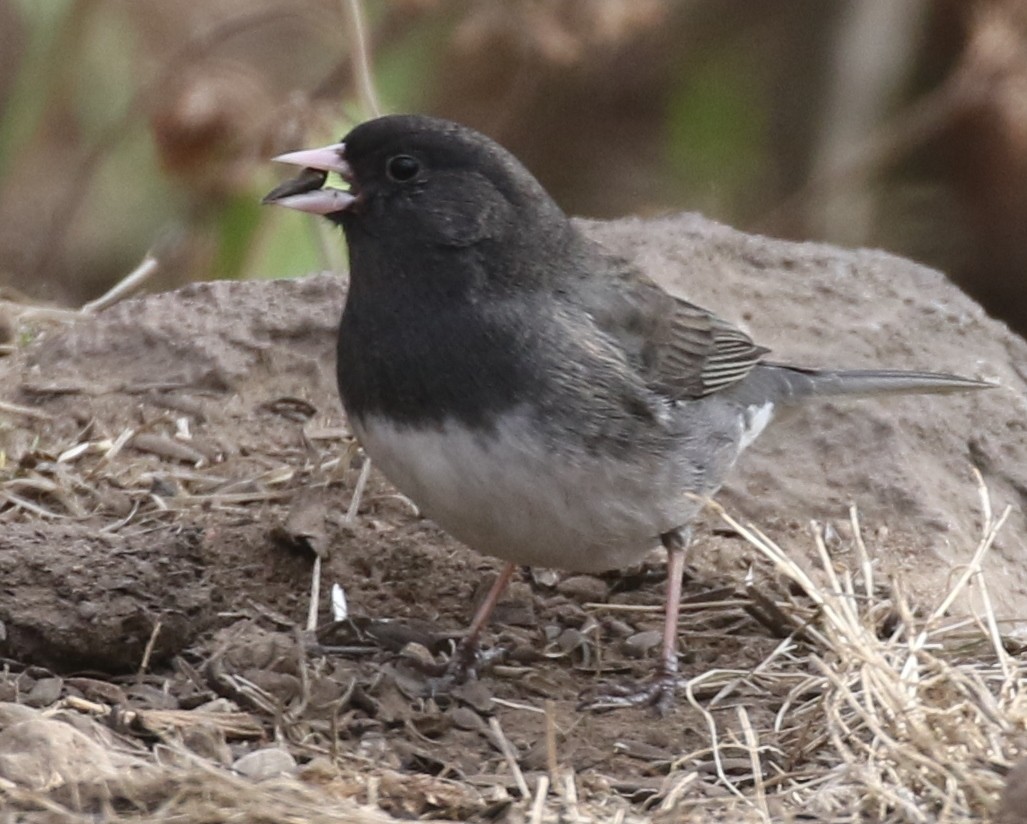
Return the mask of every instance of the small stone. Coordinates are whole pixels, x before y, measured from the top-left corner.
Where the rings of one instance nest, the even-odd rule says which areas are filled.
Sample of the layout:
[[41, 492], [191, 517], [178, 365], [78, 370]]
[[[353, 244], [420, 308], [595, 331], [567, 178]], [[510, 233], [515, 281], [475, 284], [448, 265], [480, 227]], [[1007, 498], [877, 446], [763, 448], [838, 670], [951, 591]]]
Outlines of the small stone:
[[606, 598], [608, 591], [607, 584], [600, 579], [589, 575], [574, 575], [560, 581], [556, 588], [559, 593], [567, 597], [582, 601], [602, 601]]
[[231, 752], [225, 740], [224, 734], [219, 728], [204, 724], [186, 726], [182, 731], [182, 743], [193, 753], [223, 766], [229, 765], [232, 760]]
[[431, 653], [425, 645], [417, 642], [412, 641], [403, 646], [400, 652], [401, 657], [407, 659], [424, 668], [431, 667], [434, 663], [434, 658]]
[[143, 683], [128, 686], [125, 690], [128, 701], [134, 708], [147, 709], [174, 710], [180, 708], [177, 699], [169, 692], [160, 689], [150, 684]]
[[559, 571], [552, 569], [531, 567], [531, 574], [533, 581], [539, 586], [551, 589], [558, 585], [560, 578]]
[[23, 700], [27, 706], [40, 708], [50, 706], [59, 700], [63, 686], [63, 682], [61, 678], [52, 677], [38, 679]]
[[47, 718], [33, 718], [10, 726], [0, 734], [0, 777], [26, 789], [42, 791], [68, 784], [108, 779], [114, 776], [117, 770], [108, 753], [88, 737], [65, 722]]
[[615, 618], [609, 618], [603, 622], [604, 629], [610, 634], [616, 637], [622, 638], [626, 638], [637, 632], [637, 629], [621, 619]]
[[241, 676], [277, 699], [282, 705], [286, 705], [302, 692], [300, 679], [289, 673], [283, 673], [265, 669], [252, 669], [243, 671]]
[[557, 644], [563, 653], [569, 653], [588, 644], [587, 640], [583, 634], [578, 630], [573, 628], [566, 628], [561, 633], [557, 640]]
[[450, 715], [453, 725], [460, 729], [474, 731], [484, 731], [485, 725], [481, 717], [473, 710], [467, 707], [456, 707], [451, 711]]
[[492, 695], [484, 681], [472, 680], [456, 686], [451, 690], [451, 694], [456, 700], [482, 714], [487, 714], [493, 711]]
[[533, 602], [529, 600], [506, 600], [497, 605], [493, 613], [492, 622], [504, 626], [512, 626], [532, 628], [537, 625], [537, 619], [534, 610]]
[[661, 644], [662, 640], [662, 632], [655, 630], [650, 630], [637, 633], [625, 639], [622, 645], [622, 649], [625, 655], [632, 658], [642, 658], [647, 656], [650, 652]]
[[67, 685], [80, 691], [85, 698], [92, 701], [114, 705], [122, 705], [127, 703], [127, 697], [124, 691], [118, 685], [103, 681], [86, 677], [67, 678]]
[[295, 772], [297, 764], [293, 756], [286, 750], [276, 747], [271, 747], [254, 751], [242, 756], [234, 762], [233, 769], [238, 773], [254, 780], [261, 780]]

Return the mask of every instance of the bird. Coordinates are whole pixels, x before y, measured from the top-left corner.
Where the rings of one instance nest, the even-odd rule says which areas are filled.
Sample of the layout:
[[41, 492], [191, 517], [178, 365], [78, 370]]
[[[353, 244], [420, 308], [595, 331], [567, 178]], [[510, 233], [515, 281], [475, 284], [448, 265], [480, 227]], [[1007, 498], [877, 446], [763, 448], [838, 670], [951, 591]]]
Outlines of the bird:
[[[349, 283], [337, 340], [337, 386], [350, 427], [374, 465], [442, 529], [470, 548], [506, 561], [453, 657], [459, 674], [473, 673], [480, 634], [518, 565], [537, 565], [587, 574], [629, 567], [661, 543], [667, 553], [667, 594], [659, 662], [645, 683], [607, 689], [598, 701], [604, 707], [648, 705], [666, 713], [678, 686], [678, 611], [691, 525], [706, 499], [719, 489], [742, 453], [781, 411], [824, 396], [959, 392], [990, 387], [986, 381], [927, 371], [810, 368], [777, 363], [747, 333], [715, 313], [664, 291], [636, 263], [611, 253], [583, 233], [517, 158], [490, 138], [462, 124], [427, 116], [397, 113], [359, 123], [337, 144], [283, 154], [273, 159], [302, 169], [269, 193], [264, 202], [323, 216], [344, 231], [349, 260]], [[338, 174], [347, 188], [326, 185], [330, 173]]]

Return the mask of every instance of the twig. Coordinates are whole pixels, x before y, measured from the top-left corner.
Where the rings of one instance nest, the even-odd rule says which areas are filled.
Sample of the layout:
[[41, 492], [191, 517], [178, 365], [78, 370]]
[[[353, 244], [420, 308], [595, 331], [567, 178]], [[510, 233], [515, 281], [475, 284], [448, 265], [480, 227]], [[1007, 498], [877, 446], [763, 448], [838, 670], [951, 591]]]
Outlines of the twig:
[[514, 749], [505, 735], [497, 718], [493, 717], [489, 719], [489, 725], [494, 737], [494, 742], [506, 760], [522, 798], [527, 799], [533, 797], [518, 763]]
[[765, 822], [771, 822], [771, 817], [767, 806], [766, 793], [763, 778], [763, 769], [760, 762], [758, 738], [750, 720], [748, 713], [743, 705], [738, 705], [737, 713], [749, 754], [754, 786], [756, 793], [755, 804], [756, 808]]
[[319, 601], [321, 581], [321, 571], [322, 563], [321, 556], [316, 554], [313, 566], [311, 584], [311, 590], [306, 627], [307, 632], [312, 632], [316, 630], [319, 610]]
[[53, 511], [7, 491], [0, 491], [0, 497], [15, 506], [26, 510], [42, 517], [64, 519], [71, 516]]
[[161, 262], [149, 251], [138, 266], [101, 296], [83, 305], [80, 310], [82, 314], [92, 314], [108, 307], [121, 300], [144, 283], [158, 271]]
[[162, 628], [162, 621], [158, 618], [154, 625], [145, 647], [137, 675], [142, 676], [148, 668], [151, 657], [159, 634]]
[[548, 775], [542, 774], [539, 778], [537, 783], [536, 792], [532, 806], [530, 817], [530, 824], [541, 824], [544, 810], [545, 802], [550, 783]]
[[371, 459], [365, 456], [358, 477], [354, 490], [353, 496], [344, 519], [345, 525], [353, 525], [356, 521], [358, 512], [370, 474], [372, 466]]
[[555, 717], [555, 705], [552, 699], [545, 700], [545, 724], [547, 767], [549, 774], [555, 783], [558, 771], [557, 736]]
[[0, 412], [5, 412], [39, 420], [52, 420], [54, 416], [46, 412], [28, 407], [0, 400]]
[[710, 751], [713, 758], [715, 770], [718, 778], [724, 787], [745, 804], [751, 808], [752, 803], [727, 776], [721, 751], [721, 743], [715, 718], [711, 712], [700, 704], [695, 694], [695, 687], [704, 681], [718, 674], [715, 669], [687, 681], [685, 692], [687, 702], [703, 716], [710, 734], [711, 747]]
[[932, 613], [927, 622], [928, 625], [932, 624], [946, 613], [967, 585], [970, 579], [981, 572], [981, 562], [991, 547], [999, 531], [1012, 511], [1012, 507], [1008, 505], [996, 521], [993, 517], [989, 496], [979, 471], [975, 467], [973, 470], [976, 477], [984, 515], [984, 522], [982, 526], [982, 537], [972, 559], [965, 567], [963, 572], [946, 597]]
[[492, 699], [493, 703], [513, 709], [540, 714], [544, 714], [545, 710], [541, 708], [518, 702], [500, 698], [494, 696]]
[[578, 805], [578, 797], [574, 774], [573, 770], [567, 770], [563, 776], [563, 799], [571, 820], [575, 822], [581, 821], [581, 817]]

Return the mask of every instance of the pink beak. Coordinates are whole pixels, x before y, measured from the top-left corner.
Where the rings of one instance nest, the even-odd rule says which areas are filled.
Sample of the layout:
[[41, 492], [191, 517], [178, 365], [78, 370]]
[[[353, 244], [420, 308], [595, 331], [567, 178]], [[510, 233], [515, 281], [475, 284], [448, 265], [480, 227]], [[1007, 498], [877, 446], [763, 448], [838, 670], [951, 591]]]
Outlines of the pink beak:
[[[314, 214], [326, 215], [345, 210], [356, 200], [356, 195], [349, 191], [323, 186], [327, 173], [335, 172], [348, 181], [352, 181], [352, 169], [344, 158], [345, 144], [340, 143], [320, 148], [286, 153], [273, 158], [275, 161], [303, 167], [305, 172], [277, 187], [264, 198], [262, 202], [287, 207]], [[311, 174], [310, 169], [326, 174]]]

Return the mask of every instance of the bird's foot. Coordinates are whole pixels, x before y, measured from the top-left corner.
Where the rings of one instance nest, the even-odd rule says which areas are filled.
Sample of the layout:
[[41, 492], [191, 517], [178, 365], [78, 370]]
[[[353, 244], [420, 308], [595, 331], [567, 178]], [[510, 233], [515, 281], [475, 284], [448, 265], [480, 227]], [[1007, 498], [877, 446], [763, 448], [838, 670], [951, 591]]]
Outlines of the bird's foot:
[[577, 709], [599, 712], [631, 707], [651, 707], [658, 716], [665, 717], [674, 706], [677, 687], [685, 685], [686, 680], [673, 671], [660, 671], [646, 682], [618, 685], [607, 685], [597, 688], [592, 694], [581, 699], [577, 705]]
[[504, 659], [508, 654], [508, 650], [499, 645], [483, 653], [478, 644], [478, 640], [494, 609], [516, 569], [516, 565], [508, 561], [504, 566], [492, 584], [484, 599], [477, 608], [467, 633], [457, 646], [453, 656], [446, 664], [437, 667], [436, 672], [428, 672], [435, 677], [432, 689], [433, 694], [450, 690], [455, 686], [477, 678], [479, 670], [486, 668]]
[[495, 646], [484, 651], [475, 643], [459, 643], [455, 653], [446, 666], [446, 675], [455, 679], [457, 683], [477, 679], [479, 671], [484, 671], [493, 665], [502, 661], [507, 657], [509, 650], [502, 646]]
[[424, 668], [429, 677], [429, 688], [432, 695], [443, 694], [464, 683], [477, 680], [479, 673], [504, 660], [509, 652], [505, 647], [498, 646], [482, 651], [476, 643], [460, 642], [453, 656], [446, 663], [429, 665]]

